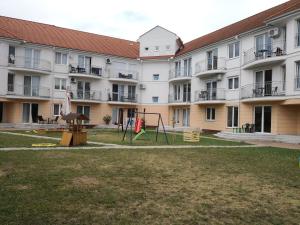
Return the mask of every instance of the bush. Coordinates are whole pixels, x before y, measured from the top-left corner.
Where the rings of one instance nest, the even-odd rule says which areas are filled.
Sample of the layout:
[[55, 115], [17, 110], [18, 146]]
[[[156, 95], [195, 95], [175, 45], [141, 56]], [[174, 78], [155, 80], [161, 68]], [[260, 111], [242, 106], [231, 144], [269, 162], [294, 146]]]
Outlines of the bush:
[[105, 115], [103, 118], [103, 120], [107, 126], [109, 124], [112, 118], [110, 115]]

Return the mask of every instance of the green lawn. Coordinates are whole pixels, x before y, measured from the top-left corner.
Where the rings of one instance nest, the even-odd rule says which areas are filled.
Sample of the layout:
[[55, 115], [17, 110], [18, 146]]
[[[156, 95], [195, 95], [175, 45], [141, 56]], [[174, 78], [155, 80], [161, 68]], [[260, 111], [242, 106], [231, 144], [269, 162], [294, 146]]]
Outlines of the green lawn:
[[[124, 145], [130, 145], [130, 134], [131, 136], [130, 130], [127, 134], [124, 143], [122, 140], [123, 136], [123, 132], [119, 132], [115, 129], [89, 129], [88, 132], [88, 140], [97, 142], [117, 144]], [[196, 143], [184, 142], [183, 139], [182, 133], [167, 133], [169, 144], [174, 145], [220, 145], [224, 146], [233, 145], [244, 145], [247, 143], [232, 141], [228, 141], [216, 138], [211, 139], [212, 136], [206, 135], [201, 136], [200, 141]], [[132, 144], [141, 146], [146, 145], [166, 145], [165, 137], [163, 133], [159, 132], [158, 139], [157, 143], [155, 140], [156, 133], [150, 130], [143, 136], [139, 139], [133, 142]], [[54, 137], [61, 137], [61, 132], [47, 132], [42, 134], [38, 134], [34, 132], [30, 131], [14, 131], [16, 132], [36, 135], [40, 135]], [[133, 132], [133, 138], [135, 135]]]
[[61, 224], [84, 225], [89, 224], [130, 225], [141, 224], [145, 225], [166, 224], [287, 224], [299, 224], [300, 212], [300, 170], [298, 166], [298, 159], [300, 151], [274, 148], [244, 148], [235, 149], [190, 149], [130, 150], [83, 150], [61, 151], [45, 151], [41, 152], [31, 151], [0, 152], [0, 224], [19, 225], [41, 224], [46, 225]]

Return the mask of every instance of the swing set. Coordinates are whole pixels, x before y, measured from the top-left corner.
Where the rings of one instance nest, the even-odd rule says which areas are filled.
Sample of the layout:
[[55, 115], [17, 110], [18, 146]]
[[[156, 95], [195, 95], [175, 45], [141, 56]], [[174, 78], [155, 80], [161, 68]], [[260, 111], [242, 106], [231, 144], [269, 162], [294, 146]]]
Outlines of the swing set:
[[[169, 144], [169, 143], [165, 128], [162, 118], [161, 113], [147, 113], [145, 109], [144, 110], [143, 112], [140, 112], [137, 110], [134, 111], [134, 115], [131, 114], [129, 119], [128, 119], [123, 137], [122, 141], [126, 140], [125, 139], [129, 128], [130, 130], [130, 144], [137, 140], [142, 136], [145, 135], [143, 136], [147, 135], [146, 128], [147, 128], [145, 119], [145, 115], [157, 115], [158, 117], [156, 129], [156, 135], [155, 139], [156, 143], [158, 140], [158, 136], [160, 124], [162, 126], [166, 143]], [[135, 123], [133, 128], [133, 117], [135, 114]], [[139, 115], [143, 115], [142, 116], [140, 119]], [[133, 135], [135, 132], [135, 136]]]

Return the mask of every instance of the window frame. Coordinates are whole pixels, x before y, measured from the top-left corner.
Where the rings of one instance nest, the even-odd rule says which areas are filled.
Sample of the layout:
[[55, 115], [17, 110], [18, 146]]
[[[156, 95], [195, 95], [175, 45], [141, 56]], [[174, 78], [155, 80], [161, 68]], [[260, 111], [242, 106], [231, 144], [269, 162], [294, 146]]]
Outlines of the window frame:
[[[60, 52], [55, 52], [55, 64], [58, 65], [67, 65], [68, 63], [68, 53]], [[57, 62], [57, 58], [58, 60], [57, 55], [60, 54], [59, 58], [59, 62]], [[64, 64], [63, 61], [63, 56], [65, 56], [65, 60], [66, 60]]]
[[[153, 74], [153, 80], [155, 81], [159, 80], [160, 76], [159, 74]], [[158, 79], [155, 78], [156, 76], [157, 78]]]
[[[9, 72], [8, 71], [7, 81], [7, 91], [10, 92], [14, 92], [15, 88], [14, 85], [15, 87], [15, 73]], [[10, 88], [9, 85], [10, 85], [9, 82], [9, 78], [8, 77], [11, 76], [12, 76], [12, 82], [13, 80], [12, 85]]]
[[[233, 77], [229, 77], [228, 80], [228, 84], [227, 86], [228, 90], [238, 90], [240, 85], [239, 84], [239, 76], [235, 76]], [[232, 81], [231, 86], [232, 86], [230, 89], [230, 81]], [[237, 88], [236, 86], [237, 83]]]
[[[60, 116], [61, 115], [60, 112], [62, 112], [62, 106], [63, 108], [62, 104], [56, 103], [54, 103], [53, 106], [53, 116]], [[58, 114], [55, 114], [55, 106], [58, 106]]]
[[[65, 91], [67, 88], [67, 80], [68, 79], [64, 78], [55, 77], [54, 80], [54, 90], [61, 91]], [[56, 81], [59, 81], [59, 85], [58, 83], [59, 88], [55, 88], [57, 87]], [[64, 87], [63, 85], [64, 83]], [[62, 88], [63, 87], [65, 88]]]
[[[158, 103], [159, 101], [159, 96], [152, 96], [152, 103]], [[154, 99], [157, 99], [157, 101], [154, 101]]]
[[[239, 126], [239, 107], [237, 106], [227, 106], [227, 128], [238, 128]], [[229, 111], [231, 108], [231, 123], [229, 126]], [[235, 127], [235, 121], [237, 121], [237, 125]], [[237, 118], [235, 118], [236, 114], [235, 112], [237, 112]]]
[[[231, 59], [235, 59], [240, 57], [240, 41], [238, 41], [228, 44], [228, 58]], [[230, 49], [232, 46], [232, 57], [230, 57]], [[236, 51], [238, 45], [238, 55], [236, 55], [237, 52]]]
[[212, 122], [216, 120], [216, 109], [213, 107], [207, 107], [206, 110], [206, 121]]

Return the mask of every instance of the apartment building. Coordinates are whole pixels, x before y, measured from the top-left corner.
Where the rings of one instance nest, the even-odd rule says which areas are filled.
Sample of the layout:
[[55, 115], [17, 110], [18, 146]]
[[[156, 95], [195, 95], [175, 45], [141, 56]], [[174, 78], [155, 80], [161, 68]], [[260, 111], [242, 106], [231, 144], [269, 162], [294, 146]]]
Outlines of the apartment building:
[[[89, 116], [91, 124], [103, 124], [102, 116], [111, 115], [113, 124], [122, 121], [126, 123], [128, 118], [133, 114], [135, 109], [161, 113], [165, 124], [176, 127], [195, 127], [207, 130], [226, 131], [247, 124], [254, 124], [255, 132], [266, 133], [300, 135], [300, 1], [292, 0], [186, 43], [183, 43], [178, 35], [164, 28], [157, 26], [140, 36], [137, 41], [131, 41], [62, 28], [50, 25], [0, 16], [0, 123], [37, 123], [39, 114], [46, 118], [52, 118], [60, 113], [67, 89], [70, 93], [73, 112], [79, 112]], [[156, 118], [149, 116], [145, 119], [148, 124], [155, 125]]]

